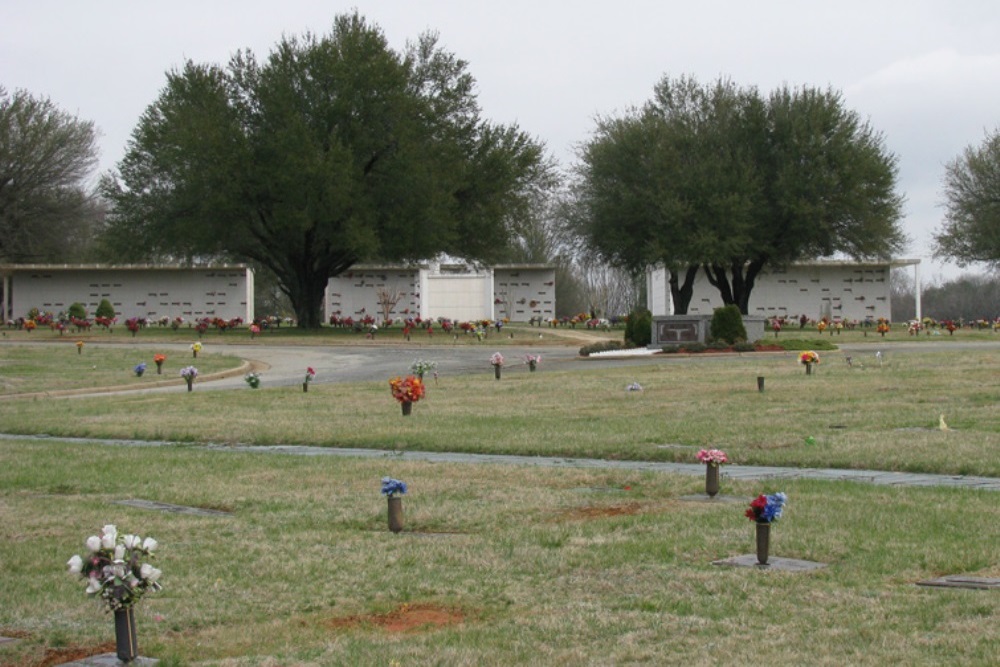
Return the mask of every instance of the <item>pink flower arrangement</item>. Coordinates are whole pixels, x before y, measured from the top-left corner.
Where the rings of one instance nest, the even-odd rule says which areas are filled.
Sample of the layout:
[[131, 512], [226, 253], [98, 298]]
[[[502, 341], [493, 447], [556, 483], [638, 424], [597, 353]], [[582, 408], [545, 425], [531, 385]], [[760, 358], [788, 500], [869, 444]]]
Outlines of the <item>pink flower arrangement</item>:
[[700, 462], [712, 465], [716, 465], [725, 464], [729, 462], [728, 456], [724, 451], [717, 449], [701, 449], [697, 454], [697, 458]]

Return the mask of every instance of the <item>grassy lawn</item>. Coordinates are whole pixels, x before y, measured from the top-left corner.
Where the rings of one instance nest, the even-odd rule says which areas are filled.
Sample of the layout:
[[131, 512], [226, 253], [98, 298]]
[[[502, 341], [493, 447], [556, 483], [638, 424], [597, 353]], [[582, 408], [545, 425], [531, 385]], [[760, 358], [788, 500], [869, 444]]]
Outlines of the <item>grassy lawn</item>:
[[[792, 353], [697, 357], [666, 356], [651, 366], [614, 368], [594, 359], [569, 372], [543, 362], [536, 373], [512, 366], [498, 383], [491, 372], [430, 380], [427, 397], [404, 419], [385, 382], [313, 386], [307, 394], [295, 388], [65, 398], [17, 397], [33, 384], [59, 385], [107, 366], [112, 380], [88, 376], [88, 383], [156, 381], [152, 346], [143, 347], [153, 377], [132, 378], [133, 351], [87, 343], [79, 356], [70, 339], [64, 348], [0, 346], [0, 378], [14, 385], [0, 404], [0, 432], [224, 443], [290, 443], [387, 449], [386, 459], [371, 460], [211, 451], [194, 446], [131, 447], [46, 440], [0, 440], [0, 635], [19, 639], [0, 645], [0, 665], [56, 664], [83, 653], [112, 651], [112, 621], [62, 568], [105, 523], [158, 540], [164, 590], [140, 602], [137, 613], [141, 654], [161, 658], [161, 665], [569, 665], [646, 664], [993, 665], [1000, 650], [1000, 600], [995, 591], [929, 589], [914, 582], [948, 574], [1000, 577], [1000, 506], [995, 492], [940, 488], [892, 488], [803, 480], [723, 483], [722, 493], [746, 502], [700, 503], [681, 499], [704, 488], [701, 479], [653, 473], [404, 462], [390, 452], [408, 449], [689, 461], [700, 447], [723, 447], [736, 464], [849, 467], [1000, 476], [1000, 418], [995, 407], [1000, 379], [1000, 350], [897, 353], [881, 342], [847, 362], [842, 351], [821, 352], [822, 363], [808, 377]], [[772, 555], [823, 562], [829, 567], [808, 574], [721, 568], [711, 561], [753, 552], [753, 526], [742, 514], [753, 494], [781, 490], [790, 495], [785, 517], [772, 528]], [[389, 534], [378, 481], [384, 474], [408, 481], [405, 532]], [[209, 517], [156, 512], [117, 504], [129, 498], [228, 511]], [[232, 368], [237, 361], [207, 336], [198, 367]], [[188, 359], [190, 352], [169, 354], [171, 382]], [[575, 332], [566, 344], [600, 333]], [[643, 392], [624, 391], [634, 381]]]
[[[0, 396], [8, 397], [43, 392], [58, 392], [88, 389], [142, 388], [165, 383], [184, 384], [179, 372], [184, 367], [194, 365], [202, 377], [239, 368], [243, 362], [236, 357], [219, 352], [214, 354], [203, 351], [196, 359], [190, 350], [176, 351], [147, 346], [115, 347], [97, 344], [85, 345], [78, 351], [72, 341], [59, 341], [59, 344], [26, 346], [0, 345]], [[166, 358], [159, 375], [152, 356], [158, 353], [165, 354]], [[139, 363], [145, 363], [147, 368], [140, 377], [134, 370]]]
[[[181, 446], [138, 448], [13, 440], [0, 445], [1, 578], [0, 635], [21, 638], [0, 646], [0, 665], [29, 665], [86, 651], [111, 651], [112, 622], [61, 567], [105, 522], [158, 540], [164, 590], [143, 600], [137, 609], [140, 650], [167, 665], [290, 665], [785, 664], [854, 665], [993, 664], [1000, 647], [1000, 599], [995, 592], [927, 589], [914, 582], [949, 573], [1000, 577], [998, 503], [994, 493], [801, 481], [756, 484], [723, 482], [723, 494], [746, 496], [783, 489], [790, 497], [784, 518], [772, 528], [772, 555], [826, 562], [829, 567], [807, 574], [720, 568], [711, 561], [753, 551], [752, 525], [742, 515], [745, 503], [688, 503], [679, 497], [700, 491], [698, 479], [641, 473], [451, 465], [208, 451]], [[406, 531], [389, 533], [378, 479], [387, 474], [407, 481]], [[204, 517], [152, 512], [113, 503], [134, 498], [230, 511], [231, 515]]]
[[[995, 407], [1000, 381], [1000, 349], [894, 354], [889, 346], [880, 361], [873, 353], [855, 354], [850, 367], [841, 351], [823, 352], [821, 364], [808, 376], [792, 352], [701, 357], [666, 355], [652, 366], [611, 368], [597, 360], [569, 362], [584, 368], [567, 371], [542, 363], [535, 374], [520, 365], [508, 368], [498, 383], [487, 366], [479, 375], [444, 376], [428, 382], [427, 398], [416, 405], [412, 416], [404, 419], [385, 382], [315, 385], [307, 395], [292, 386], [255, 390], [84, 397], [57, 401], [37, 397], [0, 400], [0, 429], [8, 433], [256, 444], [292, 443], [336, 447], [359, 447], [693, 462], [698, 447], [725, 448], [735, 463], [873, 469], [1000, 476], [1000, 414]], [[66, 373], [62, 360], [37, 351], [38, 364], [52, 364]], [[765, 376], [765, 392], [757, 392], [756, 377]], [[644, 387], [642, 392], [624, 391], [634, 381]], [[64, 360], [76, 362], [75, 349]], [[127, 367], [118, 374], [131, 381]], [[938, 428], [942, 415], [949, 430]], [[132, 365], [127, 355], [120, 365]]]

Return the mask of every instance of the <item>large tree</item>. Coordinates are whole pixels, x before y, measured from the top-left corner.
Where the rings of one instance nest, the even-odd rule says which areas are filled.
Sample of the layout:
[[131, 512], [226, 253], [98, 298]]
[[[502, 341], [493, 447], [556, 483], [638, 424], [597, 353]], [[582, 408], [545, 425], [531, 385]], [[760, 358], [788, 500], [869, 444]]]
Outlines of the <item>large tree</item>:
[[97, 163], [96, 131], [92, 122], [79, 119], [61, 110], [50, 99], [37, 97], [21, 90], [10, 94], [0, 86], [0, 261], [27, 262], [70, 261], [79, 258], [101, 211], [86, 183]]
[[887, 257], [906, 243], [899, 226], [902, 198], [895, 193], [896, 161], [885, 149], [882, 137], [844, 107], [839, 95], [829, 91], [781, 88], [765, 98], [754, 88], [739, 88], [725, 78], [704, 87], [691, 78], [662, 79], [648, 103], [617, 118], [600, 118], [592, 139], [583, 146], [574, 189], [576, 201], [568, 220], [588, 245], [614, 264], [635, 271], [658, 263], [668, 267], [675, 312], [685, 313], [698, 270], [703, 270], [726, 304], [736, 304], [745, 315], [755, 280], [763, 267], [842, 253], [857, 258]]
[[514, 223], [527, 208], [531, 192], [544, 184], [552, 172], [541, 146], [515, 127], [483, 122], [465, 62], [438, 48], [434, 34], [423, 35], [401, 54], [389, 48], [383, 32], [355, 13], [337, 17], [329, 35], [284, 38], [262, 64], [248, 51], [236, 55], [226, 67], [190, 63], [168, 75], [166, 87], [140, 120], [116, 177], [105, 178], [104, 191], [115, 207], [104, 239], [109, 256], [135, 259], [137, 252], [152, 258], [229, 258], [249, 261], [272, 272], [294, 307], [300, 327], [318, 327], [326, 281], [359, 261], [397, 261], [423, 259], [443, 252], [473, 260], [491, 260], [507, 247]]
[[980, 147], [968, 146], [962, 155], [949, 163], [946, 168], [944, 196], [946, 200], [945, 221], [935, 237], [935, 255], [953, 259], [962, 267], [972, 262], [985, 262], [1000, 269], [1000, 130], [988, 135]]

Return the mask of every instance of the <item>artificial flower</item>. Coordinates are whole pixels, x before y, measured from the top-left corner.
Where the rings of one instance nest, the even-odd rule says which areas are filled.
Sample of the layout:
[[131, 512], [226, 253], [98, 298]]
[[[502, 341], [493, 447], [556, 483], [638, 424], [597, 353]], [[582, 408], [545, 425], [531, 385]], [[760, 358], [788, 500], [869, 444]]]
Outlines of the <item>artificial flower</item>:
[[746, 510], [745, 515], [748, 519], [761, 523], [769, 523], [776, 521], [782, 517], [783, 508], [787, 501], [787, 495], [781, 492], [771, 495], [761, 494], [750, 503], [750, 507]]
[[83, 560], [79, 555], [75, 555], [67, 562], [67, 566], [70, 573], [77, 574], [81, 574], [83, 566]]
[[381, 484], [381, 494], [391, 497], [397, 493], [401, 495], [407, 493], [407, 485], [405, 482], [388, 477], [383, 477]]
[[727, 455], [724, 451], [717, 449], [701, 449], [697, 454], [697, 458], [699, 461], [707, 464], [716, 465], [724, 464], [729, 462]]

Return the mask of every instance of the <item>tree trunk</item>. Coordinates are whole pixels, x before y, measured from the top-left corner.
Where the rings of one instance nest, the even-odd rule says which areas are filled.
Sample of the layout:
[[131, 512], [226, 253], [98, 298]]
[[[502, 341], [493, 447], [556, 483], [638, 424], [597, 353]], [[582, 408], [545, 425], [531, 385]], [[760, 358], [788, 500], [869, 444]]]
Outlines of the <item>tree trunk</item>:
[[766, 258], [759, 258], [746, 262], [737, 259], [732, 262], [728, 270], [724, 265], [718, 264], [705, 265], [705, 271], [709, 281], [719, 292], [724, 305], [737, 305], [742, 315], [749, 315], [749, 300], [757, 276], [767, 262]]
[[684, 282], [681, 284], [678, 278], [678, 272], [671, 270], [669, 280], [674, 313], [676, 315], [686, 315], [693, 295], [694, 282], [700, 265], [688, 265], [685, 270]]
[[318, 329], [323, 323], [323, 304], [328, 278], [321, 274], [306, 276], [298, 276], [297, 284], [294, 289], [288, 289], [286, 293], [295, 312], [298, 327], [305, 329]]

